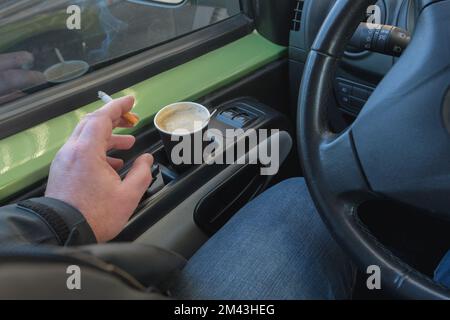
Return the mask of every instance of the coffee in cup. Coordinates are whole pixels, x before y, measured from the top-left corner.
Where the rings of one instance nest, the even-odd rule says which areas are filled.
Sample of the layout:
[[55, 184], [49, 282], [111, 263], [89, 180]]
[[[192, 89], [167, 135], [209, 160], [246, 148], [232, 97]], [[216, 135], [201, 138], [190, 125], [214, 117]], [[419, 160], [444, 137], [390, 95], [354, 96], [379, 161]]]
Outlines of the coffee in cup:
[[203, 151], [208, 142], [204, 138], [207, 130], [211, 115], [207, 108], [199, 104], [191, 102], [181, 102], [169, 105], [160, 110], [154, 118], [154, 123], [160, 134], [168, 157], [173, 166], [180, 171], [186, 169], [190, 166], [203, 163]]

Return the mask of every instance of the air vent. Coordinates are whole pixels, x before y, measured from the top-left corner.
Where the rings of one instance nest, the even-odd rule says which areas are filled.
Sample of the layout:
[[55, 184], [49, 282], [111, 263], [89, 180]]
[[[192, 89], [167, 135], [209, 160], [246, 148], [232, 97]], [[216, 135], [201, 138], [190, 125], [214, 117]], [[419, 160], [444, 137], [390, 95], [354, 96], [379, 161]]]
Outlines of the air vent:
[[299, 31], [301, 27], [301, 22], [303, 10], [304, 2], [304, 0], [298, 0], [296, 6], [294, 10], [294, 16], [292, 22], [292, 26], [291, 30], [294, 31]]

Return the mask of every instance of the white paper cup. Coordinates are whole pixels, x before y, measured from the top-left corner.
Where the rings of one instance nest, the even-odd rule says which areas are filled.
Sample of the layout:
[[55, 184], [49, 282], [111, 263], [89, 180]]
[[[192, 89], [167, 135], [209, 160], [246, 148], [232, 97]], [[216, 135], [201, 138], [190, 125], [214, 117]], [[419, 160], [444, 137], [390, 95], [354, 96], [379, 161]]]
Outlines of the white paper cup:
[[[166, 153], [173, 167], [180, 171], [188, 168], [195, 164], [200, 164], [198, 160], [203, 161], [203, 150], [209, 144], [203, 138], [208, 128], [211, 115], [207, 108], [197, 103], [189, 102], [179, 102], [167, 106], [160, 110], [154, 118], [154, 125], [158, 130], [162, 139]], [[198, 120], [199, 124], [193, 128], [185, 128], [181, 127], [177, 128], [169, 129], [165, 126], [163, 122], [167, 122], [171, 115], [180, 110], [187, 112], [191, 111], [198, 113]], [[190, 153], [187, 163], [176, 163], [172, 158], [172, 151], [179, 143], [183, 143], [187, 141], [190, 141], [190, 148], [186, 151]]]

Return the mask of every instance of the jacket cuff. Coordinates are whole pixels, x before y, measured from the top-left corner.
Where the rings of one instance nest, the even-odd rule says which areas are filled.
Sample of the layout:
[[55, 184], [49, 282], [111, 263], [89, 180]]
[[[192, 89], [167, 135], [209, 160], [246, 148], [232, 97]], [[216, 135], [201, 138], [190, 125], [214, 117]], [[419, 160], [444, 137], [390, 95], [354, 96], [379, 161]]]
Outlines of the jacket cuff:
[[68, 246], [72, 246], [87, 245], [97, 243], [96, 238], [91, 228], [84, 217], [78, 209], [60, 200], [46, 197], [42, 197], [40, 198], [35, 198], [21, 202], [17, 205], [31, 210], [47, 223], [50, 229], [52, 229], [61, 245]]

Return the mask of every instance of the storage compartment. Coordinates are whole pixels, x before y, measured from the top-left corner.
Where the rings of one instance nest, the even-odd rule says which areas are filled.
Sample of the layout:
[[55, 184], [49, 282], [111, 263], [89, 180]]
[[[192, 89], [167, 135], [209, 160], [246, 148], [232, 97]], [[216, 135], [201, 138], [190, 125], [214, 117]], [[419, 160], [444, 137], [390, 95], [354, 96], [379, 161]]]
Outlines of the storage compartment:
[[260, 167], [257, 165], [249, 165], [225, 181], [201, 200], [197, 206], [194, 215], [195, 223], [205, 232], [211, 235], [218, 231], [230, 218], [250, 200], [262, 190], [266, 184], [267, 177], [260, 176]]

